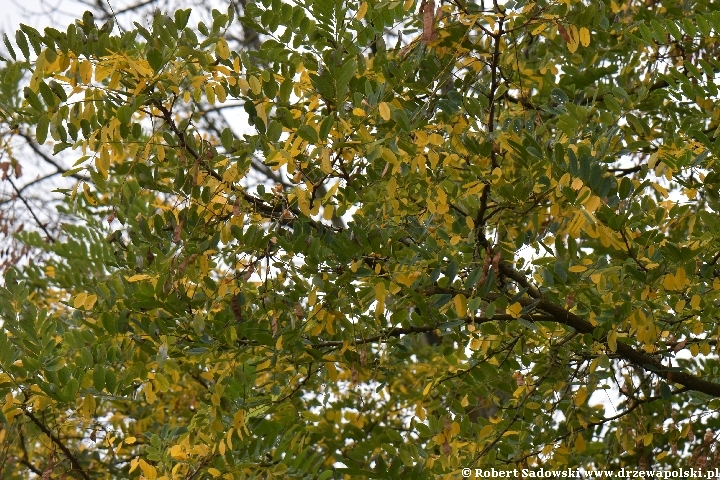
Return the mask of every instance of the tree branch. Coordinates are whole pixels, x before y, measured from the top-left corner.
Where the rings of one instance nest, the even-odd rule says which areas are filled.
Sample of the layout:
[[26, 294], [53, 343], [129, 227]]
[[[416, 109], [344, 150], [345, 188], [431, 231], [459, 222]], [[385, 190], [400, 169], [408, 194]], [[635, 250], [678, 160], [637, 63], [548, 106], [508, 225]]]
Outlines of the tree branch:
[[48, 427], [39, 420], [23, 405], [22, 409], [25, 415], [45, 434], [50, 438], [53, 442], [66, 456], [70, 460], [73, 470], [76, 470], [84, 480], [90, 480], [88, 473], [83, 469], [77, 458], [63, 442], [56, 436], [52, 432]]

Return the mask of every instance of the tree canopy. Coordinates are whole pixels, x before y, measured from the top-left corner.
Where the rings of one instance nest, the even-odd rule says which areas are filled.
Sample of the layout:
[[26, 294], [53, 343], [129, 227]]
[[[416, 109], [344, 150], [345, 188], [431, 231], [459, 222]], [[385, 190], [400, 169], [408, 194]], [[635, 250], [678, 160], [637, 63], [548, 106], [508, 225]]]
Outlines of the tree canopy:
[[[6, 36], [1, 91], [3, 183], [13, 181], [24, 158], [9, 146], [16, 135], [31, 136], [40, 151], [75, 161], [62, 175], [77, 178], [58, 208], [65, 220], [56, 231], [37, 218], [15, 236], [37, 255], [24, 265], [7, 267], [0, 293], [0, 436], [3, 478], [185, 478], [457, 478], [461, 468], [700, 468], [715, 460], [720, 390], [717, 354], [720, 308], [720, 174], [718, 170], [718, 38], [720, 15], [713, 1], [484, 1], [262, 0], [239, 9], [213, 10], [209, 20], [192, 23], [191, 9], [155, 13], [148, 23], [123, 28], [87, 13], [63, 30], [22, 25], [13, 38]], [[241, 48], [227, 38], [238, 22], [256, 37]], [[211, 129], [206, 118], [224, 108], [235, 124]]]

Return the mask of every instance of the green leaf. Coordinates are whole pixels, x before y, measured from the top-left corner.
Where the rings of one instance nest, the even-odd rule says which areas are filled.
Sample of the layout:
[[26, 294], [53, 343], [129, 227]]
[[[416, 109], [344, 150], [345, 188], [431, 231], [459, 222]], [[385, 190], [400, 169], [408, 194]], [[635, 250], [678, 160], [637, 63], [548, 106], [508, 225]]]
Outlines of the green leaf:
[[40, 117], [36, 126], [35, 135], [37, 142], [41, 145], [45, 143], [47, 139], [49, 126], [49, 119], [46, 113], [40, 116]]
[[616, 115], [620, 115], [622, 110], [620, 105], [617, 100], [614, 96], [610, 94], [606, 94], [604, 97], [604, 102], [607, 108], [612, 111]]
[[17, 80], [19, 75], [20, 63], [14, 62], [9, 64], [9, 65], [5, 71], [3, 82], [6, 85], [13, 85]]
[[30, 60], [29, 47], [25, 36], [22, 31], [17, 30], [15, 37], [17, 46], [19, 47], [24, 56], [28, 61]]
[[175, 11], [174, 18], [174, 23], [178, 30], [182, 30], [186, 27], [192, 10], [190, 7], [186, 9], [179, 9]]
[[227, 152], [231, 152], [233, 143], [234, 136], [232, 130], [227, 127], [221, 132], [221, 142], [224, 148]]
[[[16, 55], [11, 43], [6, 33], [3, 33], [3, 37], [4, 43], [9, 53], [13, 60], [16, 60]], [[9, 82], [4, 82], [7, 83]]]
[[308, 125], [302, 125], [298, 130], [298, 135], [304, 140], [313, 144], [317, 144], [319, 140], [317, 131], [312, 126]]
[[105, 381], [105, 370], [102, 365], [97, 364], [93, 371], [93, 380], [94, 388], [101, 393], [104, 389], [106, 384]]
[[150, 48], [147, 53], [147, 58], [148, 62], [153, 69], [156, 74], [164, 65], [164, 59], [162, 54], [159, 50], [154, 48]]

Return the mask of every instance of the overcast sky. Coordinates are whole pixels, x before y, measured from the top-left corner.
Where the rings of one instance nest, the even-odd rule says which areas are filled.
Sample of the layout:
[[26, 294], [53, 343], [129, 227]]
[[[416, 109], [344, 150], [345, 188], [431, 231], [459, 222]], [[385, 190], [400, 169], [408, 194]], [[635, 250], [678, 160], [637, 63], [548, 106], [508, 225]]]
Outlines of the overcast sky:
[[3, 32], [7, 33], [10, 38], [14, 38], [14, 32], [18, 27], [20, 23], [25, 23], [41, 30], [46, 27], [52, 25], [56, 26], [66, 22], [72, 17], [76, 16], [83, 11], [79, 4], [66, 0], [2, 0], [3, 14], [0, 23], [0, 28]]

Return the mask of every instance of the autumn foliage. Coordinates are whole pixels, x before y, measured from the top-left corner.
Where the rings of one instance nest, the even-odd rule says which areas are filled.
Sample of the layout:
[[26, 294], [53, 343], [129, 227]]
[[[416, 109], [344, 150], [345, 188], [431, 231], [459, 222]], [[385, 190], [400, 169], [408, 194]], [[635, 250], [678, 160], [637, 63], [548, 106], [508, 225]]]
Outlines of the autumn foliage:
[[[26, 134], [45, 152], [75, 163], [64, 175], [76, 179], [59, 208], [66, 221], [55, 229], [39, 221], [16, 235], [37, 258], [9, 267], [0, 294], [0, 436], [3, 478], [163, 478], [459, 478], [460, 468], [668, 468], [715, 465], [720, 386], [717, 356], [720, 274], [717, 71], [720, 16], [712, 2], [564, 1], [416, 1], [262, 0], [241, 10], [212, 11], [212, 22], [193, 23], [190, 9], [160, 14], [130, 29], [97, 23], [90, 12], [63, 30], [21, 26], [14, 38], [6, 37], [1, 99], [4, 182], [16, 181], [21, 156], [7, 147], [14, 136]], [[226, 33], [239, 23], [261, 36], [260, 48], [234, 48]], [[206, 121], [213, 110], [233, 107], [235, 124], [213, 130]]]

